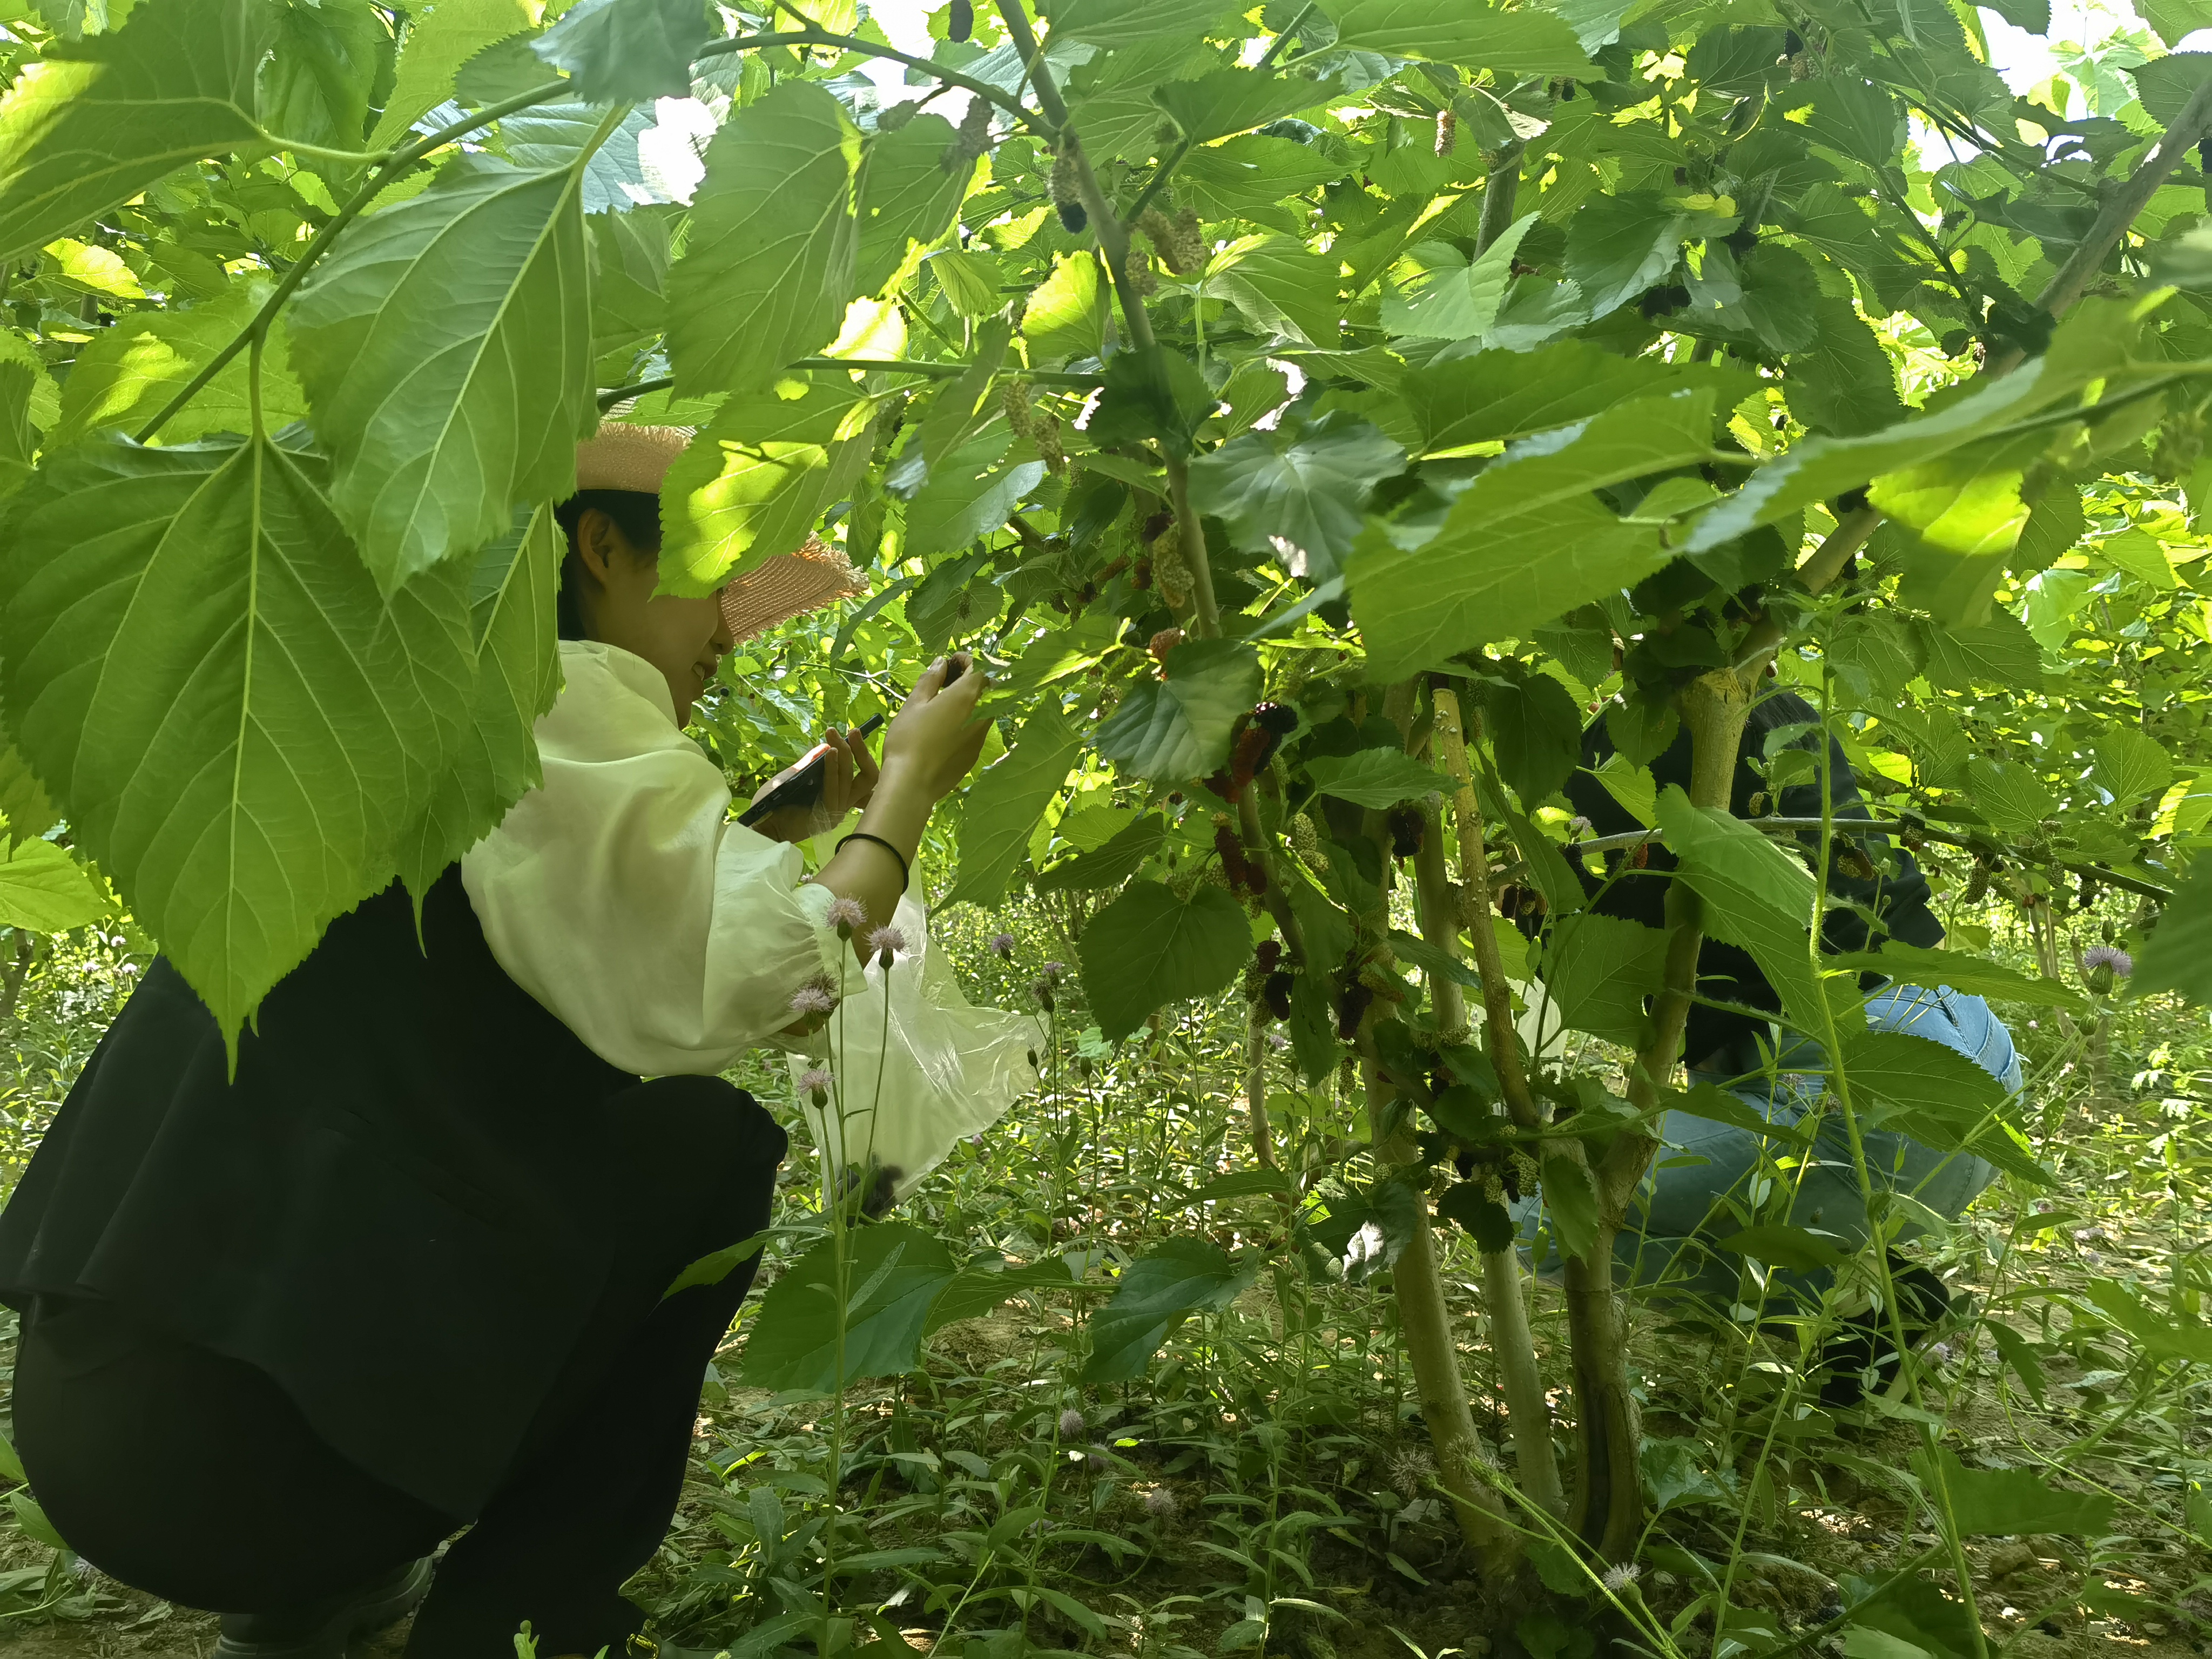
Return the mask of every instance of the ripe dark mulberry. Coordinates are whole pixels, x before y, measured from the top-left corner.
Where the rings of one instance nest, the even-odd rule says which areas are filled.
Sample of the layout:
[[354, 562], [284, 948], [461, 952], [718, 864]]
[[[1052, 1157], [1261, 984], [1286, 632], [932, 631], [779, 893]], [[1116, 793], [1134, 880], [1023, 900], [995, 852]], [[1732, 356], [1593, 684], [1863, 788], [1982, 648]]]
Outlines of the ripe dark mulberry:
[[972, 0], [951, 0], [948, 12], [947, 39], [954, 42], [967, 42], [972, 36], [975, 17]]
[[1419, 807], [1401, 805], [1389, 810], [1387, 820], [1391, 837], [1393, 854], [1401, 859], [1417, 856], [1422, 846], [1425, 819]]

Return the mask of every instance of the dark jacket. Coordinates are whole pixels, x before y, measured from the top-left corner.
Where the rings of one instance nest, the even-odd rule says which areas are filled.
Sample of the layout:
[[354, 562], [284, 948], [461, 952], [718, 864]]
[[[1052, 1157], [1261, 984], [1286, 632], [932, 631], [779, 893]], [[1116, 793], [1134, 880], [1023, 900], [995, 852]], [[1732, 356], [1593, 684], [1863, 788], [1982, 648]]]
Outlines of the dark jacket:
[[[1832, 954], [1880, 948], [1869, 916], [1878, 916], [1887, 937], [1923, 947], [1940, 945], [1944, 929], [1931, 910], [1929, 885], [1911, 854], [1881, 835], [1858, 835], [1836, 843], [1826, 885], [1834, 904], [1823, 922], [1823, 945]], [[1750, 710], [1731, 787], [1730, 810], [1737, 816], [1820, 817], [1821, 793], [1818, 777], [1782, 789], [1778, 800], [1753, 802], [1766, 785], [1750, 761], [1765, 757], [1767, 735], [1784, 726], [1811, 723], [1816, 729], [1786, 739], [1789, 746], [1811, 750], [1818, 741], [1819, 714], [1805, 699], [1788, 691], [1770, 690]], [[1752, 1038], [1765, 1034], [1763, 1021], [1694, 1004], [1688, 1017], [1684, 1054], [1692, 1064], [1739, 1074], [1759, 1064]], [[1632, 833], [1643, 828], [1590, 773], [1615, 750], [1601, 718], [1583, 733], [1583, 764], [1566, 786], [1569, 798], [1598, 836]], [[1743, 949], [1707, 939], [1698, 957], [1701, 990], [1711, 998], [1779, 1012], [1779, 998]], [[1664, 927], [1665, 875], [1676, 862], [1663, 845], [1652, 844], [1645, 870], [1623, 869], [1594, 908], [1656, 927]], [[1829, 738], [1829, 788], [1833, 814], [1838, 819], [1870, 817], [1842, 746]], [[1686, 728], [1650, 768], [1658, 787], [1689, 786], [1691, 741]], [[1873, 880], [1852, 873], [1844, 860], [1850, 847], [1860, 849], [1875, 869]], [[1571, 859], [1589, 893], [1597, 894], [1605, 872]], [[1808, 860], [1817, 845], [1817, 836], [1799, 836]], [[1866, 989], [1880, 982], [1880, 975], [1867, 975]]]
[[752, 1099], [717, 1078], [681, 1077], [644, 1084], [602, 1060], [502, 972], [484, 942], [455, 867], [425, 896], [419, 945], [412, 905], [396, 884], [334, 923], [317, 949], [271, 992], [240, 1041], [234, 1082], [215, 1019], [167, 960], [156, 960], [73, 1088], [0, 1218], [0, 1298], [27, 1312], [44, 1299], [109, 1301], [173, 1335], [257, 1365], [279, 1381], [325, 1441], [375, 1476], [458, 1518], [476, 1514], [557, 1381], [565, 1394], [587, 1383], [575, 1365], [611, 1363], [622, 1332], [642, 1320], [683, 1266], [755, 1230], [785, 1137]]

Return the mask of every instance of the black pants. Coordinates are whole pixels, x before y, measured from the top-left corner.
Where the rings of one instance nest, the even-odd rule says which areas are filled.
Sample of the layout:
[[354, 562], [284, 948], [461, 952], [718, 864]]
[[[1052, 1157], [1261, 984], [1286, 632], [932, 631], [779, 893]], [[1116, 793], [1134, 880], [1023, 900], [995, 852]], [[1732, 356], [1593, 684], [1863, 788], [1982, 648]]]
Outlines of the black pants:
[[617, 1590], [659, 1547], [679, 1498], [705, 1368], [751, 1280], [757, 1257], [720, 1282], [671, 1297], [620, 1338], [612, 1355], [546, 1356], [563, 1376], [536, 1419], [507, 1480], [477, 1516], [447, 1516], [372, 1478], [319, 1439], [284, 1393], [260, 1370], [145, 1329], [100, 1304], [74, 1304], [33, 1315], [18, 1352], [15, 1413], [18, 1445], [35, 1494], [58, 1529], [84, 1558], [120, 1581], [182, 1605], [222, 1612], [272, 1613], [368, 1583], [469, 1527], [442, 1562], [405, 1650], [411, 1659], [483, 1659], [508, 1652], [522, 1620], [531, 1620], [545, 1656], [620, 1651], [642, 1616]]

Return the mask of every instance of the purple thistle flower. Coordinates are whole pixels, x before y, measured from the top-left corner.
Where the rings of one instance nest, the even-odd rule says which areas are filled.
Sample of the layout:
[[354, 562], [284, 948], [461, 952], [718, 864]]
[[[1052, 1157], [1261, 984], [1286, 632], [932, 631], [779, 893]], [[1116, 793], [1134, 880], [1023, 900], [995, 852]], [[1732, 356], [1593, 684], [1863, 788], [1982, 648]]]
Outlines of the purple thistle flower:
[[1070, 1407], [1064, 1410], [1060, 1415], [1058, 1425], [1060, 1435], [1064, 1439], [1073, 1439], [1085, 1434], [1088, 1424], [1084, 1414], [1079, 1409]]
[[1179, 1506], [1173, 1492], [1164, 1487], [1156, 1487], [1144, 1494], [1143, 1506], [1147, 1516], [1156, 1519], [1167, 1519], [1175, 1516]]
[[1047, 961], [1042, 965], [1041, 975], [1047, 984], [1056, 984], [1066, 971], [1064, 964], [1057, 961]]
[[875, 929], [867, 938], [869, 953], [878, 957], [885, 967], [890, 967], [896, 954], [908, 950], [908, 941], [902, 931], [896, 926], [887, 925]]
[[1602, 1582], [1607, 1591], [1618, 1595], [1635, 1583], [1641, 1575], [1641, 1565], [1632, 1563], [1623, 1563], [1609, 1566], [1603, 1574]]
[[2131, 975], [2134, 965], [2130, 953], [2116, 946], [2101, 944], [2089, 948], [2081, 955], [2081, 964], [2085, 972], [2093, 972], [2100, 968], [2108, 968], [2115, 978], [2124, 978]]
[[826, 988], [811, 983], [800, 988], [790, 999], [790, 1006], [794, 1012], [801, 1016], [827, 1014], [834, 1009], [836, 1000]]
[[1010, 959], [1016, 947], [1016, 938], [1010, 933], [1001, 932], [993, 935], [988, 942], [988, 948], [995, 956], [1003, 960]]
[[833, 900], [826, 913], [825, 925], [838, 931], [842, 937], [849, 938], [853, 931], [866, 925], [868, 919], [865, 908], [855, 899], [841, 896]]
[[808, 1097], [817, 1109], [826, 1105], [829, 1093], [834, 1081], [832, 1074], [827, 1068], [817, 1066], [805, 1071], [798, 1080], [799, 1093]]

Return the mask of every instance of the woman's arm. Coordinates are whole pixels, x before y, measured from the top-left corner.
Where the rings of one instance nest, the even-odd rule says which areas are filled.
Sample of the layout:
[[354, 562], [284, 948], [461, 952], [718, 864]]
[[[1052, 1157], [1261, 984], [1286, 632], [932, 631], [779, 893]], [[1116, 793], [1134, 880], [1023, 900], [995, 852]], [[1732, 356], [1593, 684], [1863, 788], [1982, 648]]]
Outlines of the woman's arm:
[[[906, 883], [900, 860], [910, 869], [933, 806], [973, 769], [988, 731], [987, 724], [973, 717], [988, 678], [971, 669], [945, 688], [948, 659], [940, 659], [924, 672], [886, 731], [881, 767], [856, 833], [879, 840], [851, 839], [811, 879], [837, 896], [855, 900], [867, 914], [868, 927], [854, 930], [853, 949], [865, 961], [867, 933], [890, 923]], [[831, 760], [849, 767], [850, 757], [837, 754]]]

